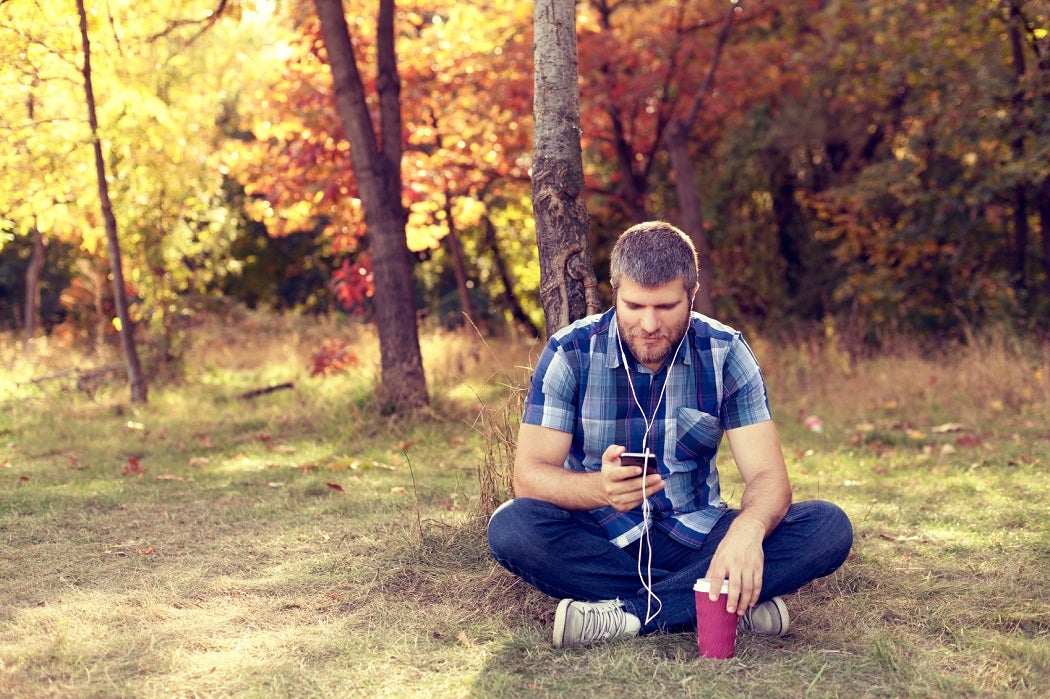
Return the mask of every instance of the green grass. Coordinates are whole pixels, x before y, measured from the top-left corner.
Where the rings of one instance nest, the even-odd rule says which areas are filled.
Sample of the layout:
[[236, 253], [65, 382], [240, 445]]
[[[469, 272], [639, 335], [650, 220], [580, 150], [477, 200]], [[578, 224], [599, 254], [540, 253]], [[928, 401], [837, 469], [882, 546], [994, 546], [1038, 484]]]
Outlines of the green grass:
[[[733, 661], [698, 660], [694, 634], [655, 636], [588, 649], [553, 650], [548, 639], [555, 602], [519, 582], [491, 561], [483, 538], [483, 515], [503, 490], [519, 394], [508, 397], [538, 349], [528, 341], [484, 343], [469, 334], [427, 334], [424, 347], [434, 406], [411, 416], [380, 417], [368, 405], [376, 341], [365, 329], [252, 315], [235, 323], [198, 329], [185, 384], [153, 387], [148, 406], [128, 406], [125, 387], [106, 383], [90, 396], [58, 379], [35, 384], [28, 379], [70, 368], [72, 353], [39, 342], [29, 357], [8, 340], [0, 357], [0, 695], [15, 697], [416, 697], [675, 696], [848, 697], [1041, 696], [1050, 684], [1050, 479], [1050, 401], [1046, 398], [1050, 353], [1045, 346], [990, 344], [935, 357], [909, 351], [860, 361], [829, 342], [790, 347], [753, 341], [768, 377], [797, 499], [827, 498], [844, 506], [857, 527], [854, 551], [840, 571], [788, 597], [793, 632], [780, 640], [741, 636]], [[363, 361], [345, 374], [310, 378], [308, 356], [322, 338], [336, 335], [352, 339]], [[722, 456], [725, 495], [736, 505], [741, 487], [729, 455]], [[236, 397], [245, 391], [289, 380], [296, 387], [246, 401]], [[810, 413], [823, 418], [822, 433], [802, 427]], [[954, 422], [957, 432], [933, 429]]]

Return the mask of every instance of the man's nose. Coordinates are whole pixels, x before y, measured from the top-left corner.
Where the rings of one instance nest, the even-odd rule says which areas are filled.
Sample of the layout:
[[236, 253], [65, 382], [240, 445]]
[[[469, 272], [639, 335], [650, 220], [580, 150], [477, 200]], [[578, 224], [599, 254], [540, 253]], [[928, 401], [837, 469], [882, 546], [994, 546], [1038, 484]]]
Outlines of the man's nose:
[[641, 322], [641, 327], [644, 332], [651, 334], [657, 332], [660, 326], [658, 316], [655, 309], [646, 309], [642, 311]]

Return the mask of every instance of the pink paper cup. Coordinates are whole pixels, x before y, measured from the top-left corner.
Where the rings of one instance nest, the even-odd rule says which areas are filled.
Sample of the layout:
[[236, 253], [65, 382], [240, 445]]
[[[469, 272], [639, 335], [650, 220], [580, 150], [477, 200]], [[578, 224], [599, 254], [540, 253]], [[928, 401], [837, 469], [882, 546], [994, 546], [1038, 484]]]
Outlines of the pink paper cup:
[[706, 658], [725, 659], [734, 657], [738, 618], [737, 614], [726, 611], [728, 590], [728, 580], [723, 581], [719, 597], [714, 601], [709, 600], [710, 580], [701, 577], [694, 586], [694, 590], [697, 618], [697, 628], [699, 655]]

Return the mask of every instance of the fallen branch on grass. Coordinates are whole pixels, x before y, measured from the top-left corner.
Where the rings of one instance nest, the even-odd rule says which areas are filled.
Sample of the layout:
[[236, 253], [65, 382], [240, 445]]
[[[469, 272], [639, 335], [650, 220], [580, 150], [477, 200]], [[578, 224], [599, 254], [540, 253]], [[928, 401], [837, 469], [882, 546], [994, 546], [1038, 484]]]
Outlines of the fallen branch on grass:
[[248, 400], [277, 391], [294, 388], [294, 382], [287, 382], [267, 387], [256, 389], [243, 393], [238, 396], [241, 400]]
[[59, 390], [66, 392], [75, 389], [83, 392], [93, 399], [95, 392], [106, 377], [124, 372], [124, 365], [111, 365], [89, 369], [82, 369], [76, 368], [32, 378], [23, 382], [17, 382], [16, 387], [29, 384], [40, 386], [48, 382], [62, 380], [72, 380], [71, 384], [63, 384]]
[[16, 385], [33, 384], [40, 384], [48, 381], [71, 377], [75, 377], [78, 383], [82, 381], [91, 380], [108, 374], [120, 372], [125, 368], [121, 365], [112, 365], [88, 370], [84, 370], [76, 368], [29, 379], [28, 381], [21, 382]]

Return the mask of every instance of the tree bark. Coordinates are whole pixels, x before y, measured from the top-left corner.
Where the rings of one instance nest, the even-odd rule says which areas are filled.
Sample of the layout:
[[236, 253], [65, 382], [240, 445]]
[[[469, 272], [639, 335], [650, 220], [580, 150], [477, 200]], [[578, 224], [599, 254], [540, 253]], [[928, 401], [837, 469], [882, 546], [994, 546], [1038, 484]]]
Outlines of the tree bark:
[[[1015, 162], [1021, 162], [1025, 156], [1025, 134], [1027, 130], [1024, 121], [1025, 100], [1024, 77], [1026, 69], [1021, 35], [1022, 29], [1022, 17], [1017, 2], [1009, 2], [1007, 27], [1011, 50], [1014, 83], [1013, 88], [1011, 122], [1013, 133], [1011, 140], [1011, 148]], [[1010, 257], [1011, 276], [1015, 288], [1023, 292], [1027, 289], [1026, 261], [1029, 232], [1028, 225], [1027, 196], [1028, 182], [1022, 179], [1013, 186], [1013, 224], [1014, 232], [1013, 247]]]
[[535, 46], [534, 53], [534, 151], [532, 167], [533, 203], [540, 263], [540, 299], [544, 309], [547, 336], [574, 321], [601, 310], [587, 236], [590, 220], [585, 201], [579, 114], [578, 61], [575, 21], [575, 3], [571, 0], [536, 0], [534, 7]]
[[495, 227], [490, 218], [485, 215], [484, 220], [486, 245], [492, 253], [499, 276], [503, 286], [503, 293], [504, 301], [513, 318], [529, 332], [532, 337], [537, 337], [541, 336], [541, 331], [523, 309], [517, 296], [514, 291], [515, 285], [499, 247]]
[[712, 281], [709, 237], [704, 229], [701, 204], [695, 169], [688, 147], [688, 135], [694, 124], [699, 110], [712, 82], [731, 29], [735, 10], [735, 4], [729, 10], [722, 28], [719, 34], [710, 65], [686, 116], [672, 121], [665, 132], [665, 139], [673, 170], [683, 228], [693, 241], [699, 260], [699, 289], [694, 298], [694, 310], [709, 316], [713, 314], [713, 303], [711, 291]]
[[400, 85], [394, 51], [394, 0], [380, 0], [377, 29], [378, 77], [376, 82], [379, 101], [381, 143], [377, 138], [366, 101], [364, 86], [357, 65], [341, 0], [314, 0], [332, 73], [337, 112], [350, 146], [353, 168], [364, 209], [375, 283], [375, 313], [381, 353], [381, 382], [376, 396], [380, 405], [391, 412], [423, 406], [429, 402], [420, 348], [412, 282], [412, 264], [407, 245], [404, 210], [401, 199], [401, 138]]
[[1039, 199], [1040, 223], [1040, 228], [1042, 243], [1042, 252], [1044, 276], [1043, 280], [1046, 297], [1050, 299], [1050, 175], [1044, 177], [1040, 189]]
[[90, 44], [86, 12], [83, 0], [77, 0], [81, 38], [84, 52], [83, 72], [85, 92], [95, 163], [101, 209], [105, 227], [114, 293], [114, 301], [120, 326], [119, 330], [130, 388], [130, 398], [133, 403], [145, 403], [148, 398], [147, 384], [139, 359], [134, 339], [134, 327], [129, 313], [117, 227], [109, 194], [93, 89], [90, 56]]
[[674, 175], [682, 227], [692, 240], [698, 256], [698, 278], [699, 288], [694, 298], [693, 310], [711, 317], [714, 311], [711, 291], [712, 281], [710, 254], [711, 248], [709, 238], [704, 228], [699, 190], [694, 167], [688, 148], [687, 125], [677, 120], [670, 123], [664, 135]]
[[444, 208], [448, 230], [447, 240], [453, 266], [462, 313], [472, 322], [476, 324], [478, 320], [472, 303], [462, 248], [452, 211], [451, 194], [446, 191]]
[[40, 283], [46, 259], [46, 245], [41, 232], [34, 227], [31, 232], [32, 242], [32, 251], [25, 277], [25, 314], [24, 337], [27, 342], [35, 336], [41, 324], [41, 298]]

